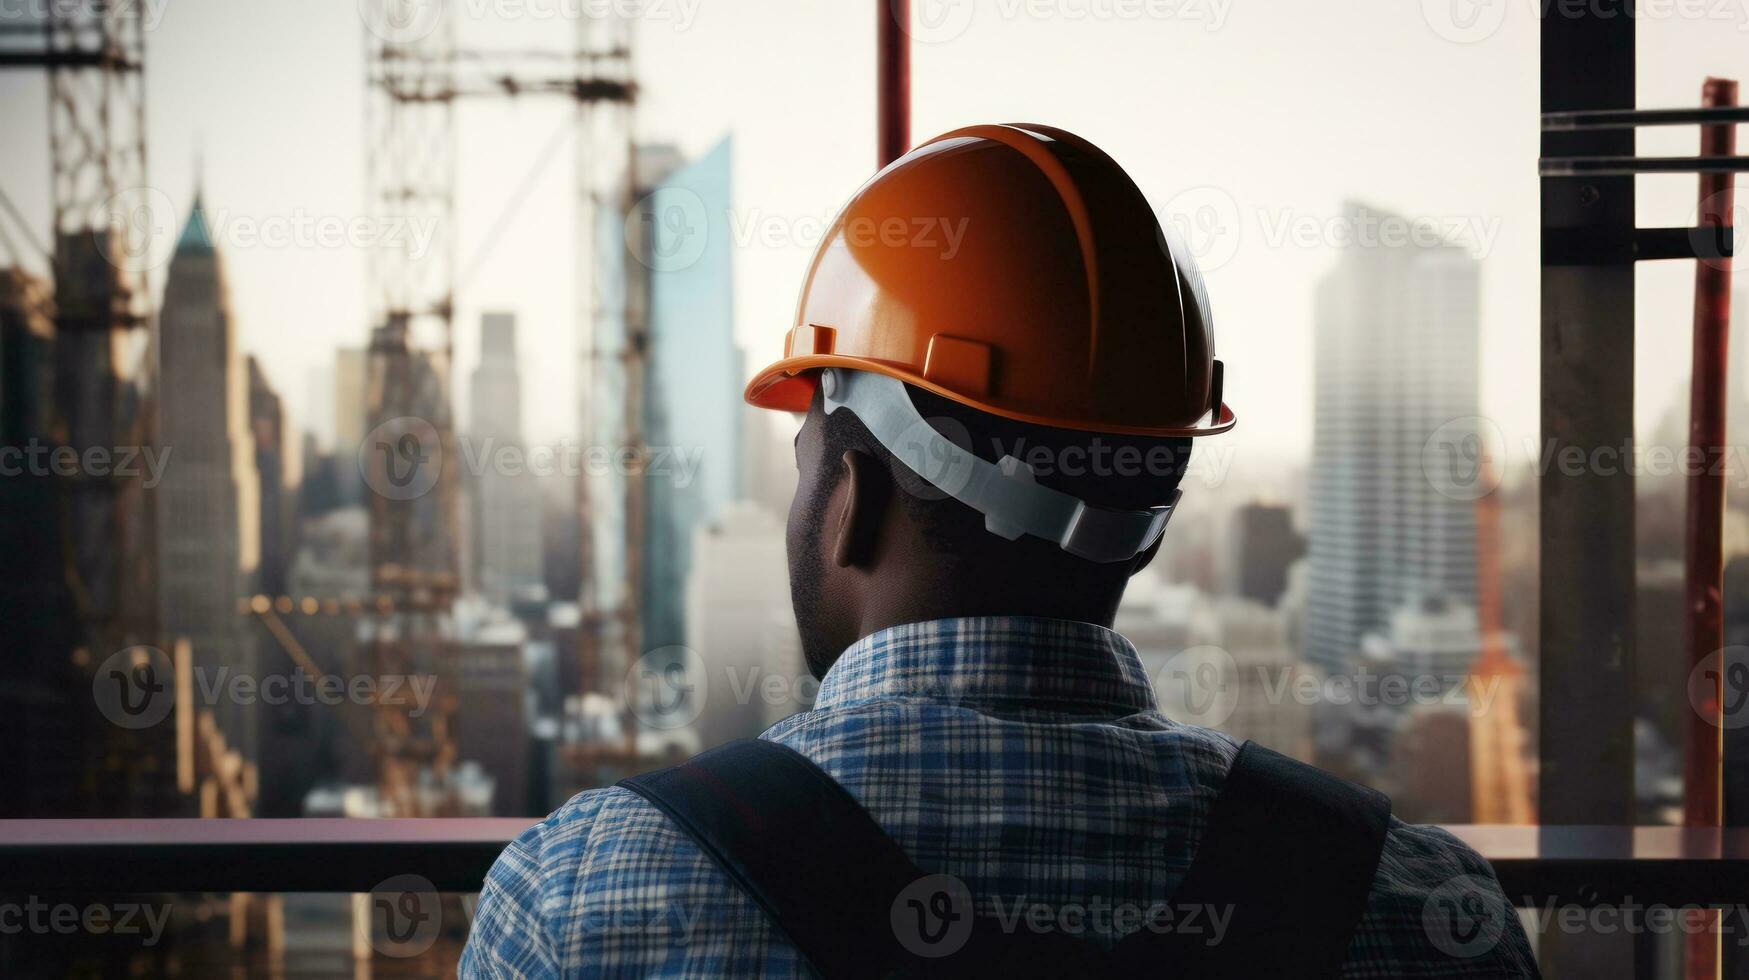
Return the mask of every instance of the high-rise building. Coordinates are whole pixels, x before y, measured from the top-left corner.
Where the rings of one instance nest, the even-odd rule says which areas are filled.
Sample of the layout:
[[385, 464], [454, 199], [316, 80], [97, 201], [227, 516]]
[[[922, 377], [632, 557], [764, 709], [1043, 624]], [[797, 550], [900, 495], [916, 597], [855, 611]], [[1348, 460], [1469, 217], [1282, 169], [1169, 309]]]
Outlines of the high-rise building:
[[460, 623], [461, 635], [455, 655], [453, 675], [461, 710], [456, 721], [456, 746], [458, 759], [477, 763], [492, 782], [491, 814], [499, 816], [521, 816], [527, 811], [531, 738], [527, 709], [529, 678], [525, 660], [526, 632], [520, 623], [491, 609], [484, 618]]
[[1377, 654], [1374, 659], [1396, 674], [1430, 684], [1437, 681], [1443, 690], [1455, 687], [1463, 681], [1482, 650], [1482, 638], [1475, 608], [1437, 594], [1423, 597], [1392, 611], [1388, 629], [1362, 643]]
[[[1356, 236], [1317, 288], [1314, 355], [1314, 432], [1310, 471], [1308, 592], [1305, 627], [1306, 659], [1330, 670], [1341, 670], [1355, 662], [1363, 634], [1385, 626], [1391, 611], [1419, 597], [1442, 593], [1474, 607], [1476, 595], [1476, 518], [1473, 498], [1435, 480], [1424, 465], [1429, 452], [1485, 453], [1476, 432], [1478, 404], [1478, 263], [1460, 246], [1363, 242]], [[1406, 221], [1351, 202], [1347, 218], [1356, 229]], [[1479, 457], [1449, 462], [1478, 466]]]
[[524, 452], [522, 424], [522, 390], [517, 361], [516, 322], [512, 313], [487, 313], [482, 316], [480, 358], [471, 380], [470, 456], [484, 464], [473, 486], [473, 553], [479, 588], [484, 594], [502, 604], [519, 595], [543, 588], [542, 489], [538, 478], [524, 466], [508, 469], [495, 465], [501, 451]]
[[1304, 554], [1305, 541], [1294, 528], [1291, 509], [1285, 506], [1253, 502], [1241, 507], [1234, 517], [1236, 538], [1236, 593], [1242, 597], [1269, 606], [1274, 606], [1287, 589], [1289, 568]]
[[703, 747], [756, 735], [781, 718], [812, 707], [814, 686], [802, 656], [791, 606], [782, 519], [744, 500], [725, 507], [714, 521], [696, 530], [685, 600], [688, 622], [698, 637], [693, 645], [705, 677], [693, 681], [701, 699], [694, 724]]
[[342, 348], [336, 351], [332, 382], [332, 401], [335, 433], [334, 454], [339, 463], [334, 473], [339, 501], [355, 505], [363, 500], [363, 484], [354, 461], [367, 430], [369, 367], [369, 354], [364, 348]]
[[287, 495], [288, 472], [292, 467], [287, 453], [286, 424], [282, 401], [254, 356], [246, 357], [248, 380], [249, 427], [252, 435], [256, 476], [260, 488], [257, 521], [260, 539], [260, 558], [256, 582], [256, 591], [276, 595], [284, 594], [292, 544], [291, 521], [293, 515]]
[[1211, 600], [1188, 585], [1153, 585], [1126, 596], [1117, 616], [1116, 629], [1135, 644], [1144, 669], [1155, 686], [1161, 709], [1174, 721], [1214, 728], [1240, 739], [1250, 739], [1295, 758], [1308, 759], [1312, 756], [1312, 706], [1303, 698], [1303, 688], [1319, 680], [1316, 669], [1301, 661], [1286, 641], [1283, 611], [1232, 596]]
[[728, 222], [731, 205], [732, 144], [727, 136], [695, 161], [678, 167], [679, 158], [665, 147], [644, 148], [642, 176], [655, 182], [644, 200], [651, 213], [635, 216], [647, 230], [648, 336], [644, 432], [654, 455], [644, 483], [646, 507], [641, 624], [644, 650], [690, 642], [691, 632], [685, 616], [684, 602], [696, 530], [713, 520], [722, 507], [741, 496], [742, 474], [740, 391], [744, 378], [741, 354], [733, 340], [732, 237]]
[[[171, 259], [159, 323], [159, 443], [170, 455], [157, 491], [159, 603], [165, 634], [190, 640], [195, 666], [210, 670], [228, 667], [233, 673], [254, 675], [254, 660], [236, 606], [246, 592], [259, 562], [259, 488], [251, 433], [248, 382], [237, 346], [236, 326], [230, 312], [222, 260], [211, 240], [199, 194]], [[244, 705], [226, 702], [216, 707], [217, 719], [228, 741], [254, 758], [253, 715]]]
[[1216, 727], [1234, 737], [1253, 740], [1282, 753], [1307, 761], [1312, 757], [1312, 724], [1310, 704], [1288, 693], [1317, 678], [1317, 671], [1301, 660], [1287, 644], [1282, 614], [1276, 609], [1253, 602], [1228, 598], [1216, 603], [1220, 634], [1219, 646], [1227, 655], [1222, 665], [1231, 669], [1234, 696], [1230, 716]]
[[1466, 704], [1428, 703], [1409, 706], [1393, 739], [1389, 768], [1379, 772], [1375, 785], [1382, 782], [1393, 800], [1393, 812], [1405, 820], [1421, 823], [1460, 823], [1472, 820], [1474, 788], [1468, 776], [1472, 766], [1472, 728], [1477, 722]]
[[363, 348], [341, 348], [336, 351], [332, 383], [336, 451], [343, 455], [355, 452], [366, 431], [368, 370], [368, 354]]

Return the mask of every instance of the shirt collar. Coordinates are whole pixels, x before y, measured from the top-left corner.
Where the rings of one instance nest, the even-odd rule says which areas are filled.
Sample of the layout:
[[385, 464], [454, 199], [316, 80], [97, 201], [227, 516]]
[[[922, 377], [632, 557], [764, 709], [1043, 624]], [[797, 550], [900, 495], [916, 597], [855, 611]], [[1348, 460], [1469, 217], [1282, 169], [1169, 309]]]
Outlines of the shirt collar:
[[951, 702], [1029, 702], [1131, 713], [1157, 710], [1154, 689], [1132, 644], [1121, 635], [1105, 627], [1076, 621], [1025, 617], [967, 617], [934, 620], [891, 627], [866, 636], [846, 649], [823, 678], [814, 707], [831, 708], [873, 699], [906, 697]]

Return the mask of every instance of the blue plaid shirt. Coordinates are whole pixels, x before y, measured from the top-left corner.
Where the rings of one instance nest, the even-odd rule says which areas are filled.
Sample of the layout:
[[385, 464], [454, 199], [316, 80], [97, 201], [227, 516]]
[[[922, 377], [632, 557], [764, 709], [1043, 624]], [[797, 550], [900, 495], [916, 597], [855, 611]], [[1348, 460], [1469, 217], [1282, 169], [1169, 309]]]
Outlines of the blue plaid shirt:
[[[1042, 921], [1087, 929], [1093, 941], [1115, 941], [1118, 927], [1099, 927], [1098, 909], [1153, 908], [1170, 897], [1190, 864], [1237, 744], [1219, 732], [1172, 723], [1159, 712], [1151, 684], [1132, 645], [1111, 630], [1083, 623], [1025, 618], [965, 618], [899, 626], [866, 637], [848, 649], [823, 680], [814, 709], [785, 719], [763, 735], [806, 754], [845, 787], [924, 870], [961, 879], [985, 915], [1047, 910]], [[812, 975], [812, 971], [749, 898], [654, 807], [628, 790], [611, 788], [583, 792], [510, 845], [488, 874], [459, 972], [463, 977]], [[1526, 937], [1483, 858], [1442, 830], [1393, 821], [1363, 919], [1351, 944], [1344, 972], [1347, 977], [1536, 977]]]

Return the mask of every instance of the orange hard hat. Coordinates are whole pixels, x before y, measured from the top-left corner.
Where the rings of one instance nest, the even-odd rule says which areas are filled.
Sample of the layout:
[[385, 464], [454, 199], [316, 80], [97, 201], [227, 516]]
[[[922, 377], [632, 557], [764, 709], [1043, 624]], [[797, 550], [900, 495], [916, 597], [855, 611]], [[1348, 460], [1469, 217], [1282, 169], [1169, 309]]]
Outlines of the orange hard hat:
[[1140, 190], [1111, 158], [1087, 141], [1059, 129], [1033, 124], [979, 125], [940, 135], [888, 165], [860, 188], [830, 226], [812, 261], [783, 357], [753, 377], [744, 396], [753, 406], [806, 412], [825, 367], [884, 374], [986, 413], [1046, 426], [1149, 436], [1197, 436], [1223, 432], [1235, 423], [1221, 399], [1222, 369], [1214, 356], [1211, 316], [1201, 277], [1183, 244], [1164, 231]]

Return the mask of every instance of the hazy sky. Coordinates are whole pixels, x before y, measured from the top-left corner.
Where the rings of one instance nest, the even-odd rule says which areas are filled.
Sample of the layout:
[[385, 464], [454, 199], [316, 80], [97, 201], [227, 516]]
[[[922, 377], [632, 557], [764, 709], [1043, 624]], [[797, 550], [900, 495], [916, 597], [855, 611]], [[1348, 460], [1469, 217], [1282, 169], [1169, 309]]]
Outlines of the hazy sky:
[[[1293, 0], [914, 0], [914, 137], [976, 122], [1032, 120], [1072, 129], [1100, 144], [1128, 169], [1157, 206], [1186, 210], [1206, 259], [1230, 401], [1242, 419], [1232, 442], [1250, 460], [1304, 452], [1310, 433], [1311, 286], [1332, 261], [1330, 224], [1350, 196], [1433, 224], [1474, 245], [1483, 263], [1483, 409], [1513, 437], [1535, 432], [1537, 372], [1537, 28], [1533, 0], [1356, 0], [1331, 4]], [[728, 133], [735, 143], [737, 331], [754, 362], [777, 352], [818, 227], [874, 167], [874, 3], [659, 0], [636, 21], [640, 139], [700, 152]], [[353, 219], [363, 206], [363, 27], [353, 0], [140, 0], [147, 8], [150, 183], [186, 209], [202, 148], [206, 199], [217, 220]], [[545, 440], [572, 432], [576, 334], [571, 302], [570, 160], [565, 112], [550, 104], [490, 102], [460, 112], [459, 267], [473, 270], [460, 287], [456, 342], [464, 373], [476, 359], [480, 311], [508, 309], [520, 315], [531, 435]], [[364, 254], [355, 247], [271, 247], [221, 236], [244, 347], [260, 356], [298, 421], [327, 431], [327, 406], [312, 407], [312, 371], [331, 363], [333, 348], [365, 340]], [[1749, 0], [1649, 2], [1639, 27], [1641, 105], [1692, 105], [1705, 74], [1749, 77]], [[1640, 272], [1640, 419], [1649, 424], [1686, 382], [1692, 269], [1672, 262]], [[38, 75], [0, 74], [0, 182], [42, 230], [47, 225], [46, 95]], [[574, 16], [609, 0], [451, 0], [463, 43], [565, 43]], [[1688, 224], [1694, 209], [1693, 177], [1641, 178], [1641, 224]], [[533, 188], [489, 255], [474, 250], [530, 172]], [[1692, 154], [1697, 133], [1690, 127], [1642, 135], [1641, 151]]]

